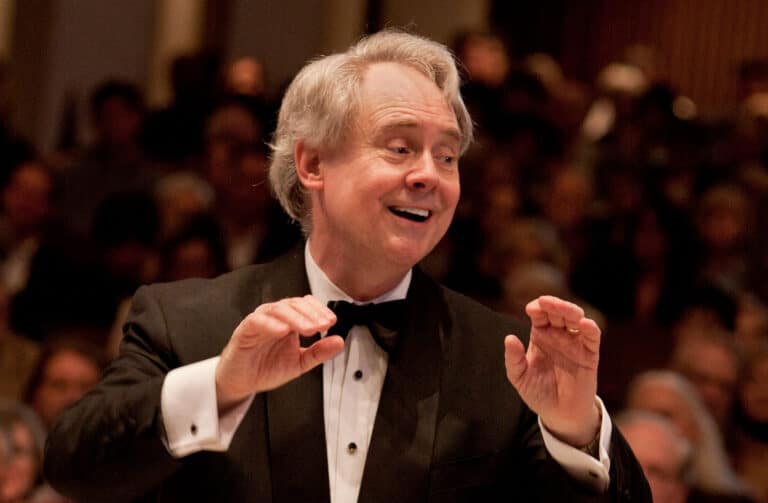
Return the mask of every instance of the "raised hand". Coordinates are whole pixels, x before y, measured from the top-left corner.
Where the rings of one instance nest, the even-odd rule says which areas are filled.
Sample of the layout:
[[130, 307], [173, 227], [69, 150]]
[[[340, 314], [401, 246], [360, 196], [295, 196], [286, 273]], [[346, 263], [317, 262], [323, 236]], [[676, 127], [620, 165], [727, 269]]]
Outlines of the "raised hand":
[[585, 317], [583, 309], [575, 304], [550, 296], [543, 296], [530, 302], [525, 308], [532, 325], [527, 353], [520, 339], [511, 334], [505, 338], [505, 360], [507, 377], [529, 407], [537, 413], [548, 430], [563, 441], [574, 446], [584, 446], [592, 440], [599, 428], [600, 412], [596, 404], [597, 374], [601, 331], [594, 321]]
[[289, 298], [261, 305], [238, 325], [222, 353], [216, 372], [216, 389], [219, 409], [224, 410], [254, 393], [270, 390], [296, 378], [339, 353], [343, 348], [344, 342], [341, 337], [335, 336], [322, 338], [306, 348], [301, 347], [299, 337], [312, 335], [329, 329], [336, 322], [336, 316], [330, 309], [311, 295], [303, 297]]

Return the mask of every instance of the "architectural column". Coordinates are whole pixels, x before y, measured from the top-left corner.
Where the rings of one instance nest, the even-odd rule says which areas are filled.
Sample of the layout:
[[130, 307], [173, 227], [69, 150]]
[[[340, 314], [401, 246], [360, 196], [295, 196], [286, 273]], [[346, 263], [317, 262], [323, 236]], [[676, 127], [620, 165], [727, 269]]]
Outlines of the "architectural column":
[[323, 21], [322, 46], [322, 53], [327, 54], [341, 51], [345, 49], [365, 33], [365, 28], [367, 0], [326, 0]]
[[13, 23], [15, 8], [15, 0], [0, 0], [0, 60], [7, 60], [11, 54], [13, 35]]
[[180, 54], [194, 52], [202, 47], [205, 7], [205, 0], [158, 0], [156, 4], [155, 29], [151, 50], [150, 64], [146, 94], [149, 105], [157, 107], [167, 104], [171, 97], [170, 74], [170, 65], [174, 58]]

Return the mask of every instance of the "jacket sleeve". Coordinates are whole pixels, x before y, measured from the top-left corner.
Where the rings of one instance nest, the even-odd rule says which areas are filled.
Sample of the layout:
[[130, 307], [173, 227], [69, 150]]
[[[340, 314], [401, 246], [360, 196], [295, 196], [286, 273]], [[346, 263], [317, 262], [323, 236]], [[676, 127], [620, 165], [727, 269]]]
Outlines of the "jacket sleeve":
[[[641, 468], [630, 448], [617, 428], [613, 425], [611, 434], [609, 451], [610, 465], [609, 475], [610, 481], [608, 488], [602, 491], [593, 484], [578, 480], [571, 475], [547, 453], [543, 454], [545, 460], [542, 464], [532, 460], [543, 457], [540, 450], [526, 461], [522, 462], [534, 471], [524, 478], [528, 483], [526, 489], [529, 501], [545, 502], [556, 501], [608, 503], [653, 503], [649, 486]], [[538, 437], [531, 447], [539, 445]], [[539, 432], [531, 437], [541, 436]]]
[[128, 501], [149, 492], [176, 471], [181, 464], [169, 454], [163, 442], [162, 419], [160, 415], [161, 389], [167, 372], [178, 365], [169, 341], [164, 315], [160, 304], [152, 294], [152, 287], [142, 287], [135, 295], [118, 356], [107, 369], [100, 383], [60, 417], [47, 438], [44, 460], [44, 475], [51, 485], [63, 494], [78, 501]]

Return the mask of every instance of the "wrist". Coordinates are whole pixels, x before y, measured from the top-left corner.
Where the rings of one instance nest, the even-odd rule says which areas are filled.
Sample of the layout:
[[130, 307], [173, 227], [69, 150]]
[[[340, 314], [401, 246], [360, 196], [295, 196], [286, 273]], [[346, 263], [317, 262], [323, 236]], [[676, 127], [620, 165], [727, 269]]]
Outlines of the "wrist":
[[593, 449], [595, 445], [599, 443], [602, 419], [602, 410], [595, 401], [590, 415], [590, 419], [581, 422], [574, 427], [564, 427], [560, 428], [554, 427], [547, 421], [542, 418], [542, 423], [553, 436], [562, 442], [585, 452], [588, 450]]

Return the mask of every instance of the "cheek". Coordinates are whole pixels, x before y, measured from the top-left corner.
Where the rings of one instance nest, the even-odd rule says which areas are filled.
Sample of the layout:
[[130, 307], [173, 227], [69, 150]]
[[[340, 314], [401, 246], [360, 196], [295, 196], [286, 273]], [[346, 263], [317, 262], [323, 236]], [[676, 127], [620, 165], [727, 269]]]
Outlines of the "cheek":
[[458, 203], [460, 196], [461, 191], [459, 183], [457, 177], [455, 180], [451, 180], [444, 184], [443, 193], [443, 199], [445, 203], [447, 209], [451, 209], [451, 216]]

